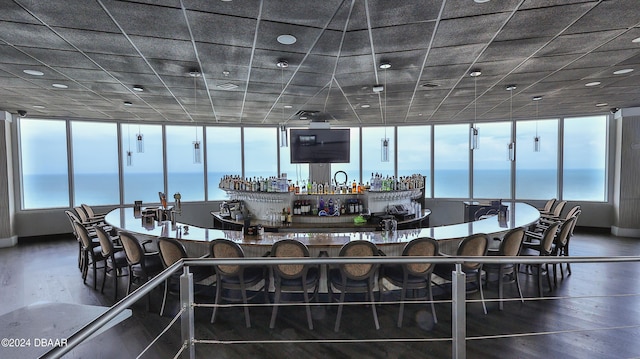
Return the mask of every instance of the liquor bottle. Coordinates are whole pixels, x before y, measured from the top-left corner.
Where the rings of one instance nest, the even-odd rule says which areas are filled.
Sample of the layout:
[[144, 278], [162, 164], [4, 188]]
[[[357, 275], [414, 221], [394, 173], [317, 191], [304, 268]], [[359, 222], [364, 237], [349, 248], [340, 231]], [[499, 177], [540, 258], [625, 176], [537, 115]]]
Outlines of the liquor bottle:
[[357, 184], [355, 180], [354, 180], [352, 184], [351, 193], [355, 193], [353, 194], [357, 193]]
[[318, 212], [322, 211], [323, 209], [324, 211], [324, 207], [325, 203], [323, 197], [321, 196], [319, 200], [318, 207]]
[[281, 215], [281, 221], [282, 225], [286, 225], [287, 217], [287, 213], [286, 208], [283, 208]]
[[298, 182], [297, 180], [295, 186], [294, 190], [295, 194], [299, 194], [300, 192], [300, 187]]

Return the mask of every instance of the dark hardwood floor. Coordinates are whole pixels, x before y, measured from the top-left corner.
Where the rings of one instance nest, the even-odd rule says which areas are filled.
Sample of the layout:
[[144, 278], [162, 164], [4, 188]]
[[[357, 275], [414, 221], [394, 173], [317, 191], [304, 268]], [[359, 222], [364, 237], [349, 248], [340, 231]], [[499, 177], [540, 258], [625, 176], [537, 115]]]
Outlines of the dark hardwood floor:
[[[559, 280], [557, 289], [544, 295], [549, 299], [505, 302], [503, 311], [498, 310], [498, 302], [487, 302], [489, 313], [485, 316], [480, 303], [469, 303], [467, 310], [467, 358], [640, 358], [640, 274], [640, 263], [622, 264], [572, 264], [572, 276]], [[451, 337], [451, 316], [450, 303], [437, 303], [438, 324], [434, 324], [429, 309], [423, 305], [410, 304], [406, 306], [403, 329], [396, 328], [398, 304], [383, 304], [378, 307], [381, 330], [375, 330], [370, 307], [363, 306], [345, 306], [340, 332], [333, 332], [336, 306], [320, 305], [313, 308], [314, 330], [308, 330], [304, 307], [286, 307], [281, 309], [274, 330], [269, 329], [271, 306], [250, 307], [252, 328], [246, 329], [241, 308], [221, 308], [215, 324], [209, 324], [211, 308], [196, 308], [196, 338], [225, 341], [242, 340], [259, 341], [286, 340], [290, 343], [222, 344], [197, 344], [197, 357], [243, 358], [446, 358], [451, 356], [451, 341], [425, 341]], [[112, 306], [113, 288], [108, 280], [104, 295], [93, 289], [93, 277], [90, 272], [86, 286], [82, 281], [76, 262], [77, 242], [68, 235], [43, 240], [23, 239], [17, 247], [0, 249], [0, 315], [30, 304], [41, 302], [58, 302]], [[175, 296], [169, 303], [169, 314], [158, 316], [162, 289], [155, 289], [148, 312], [144, 300], [135, 305], [131, 318], [83, 344], [66, 357], [73, 358], [133, 358], [169, 323], [171, 314], [178, 310]], [[571, 255], [597, 256], [640, 255], [640, 240], [578, 230], [571, 242]], [[180, 327], [178, 322], [143, 358], [172, 358], [180, 344]], [[536, 295], [535, 277], [521, 273], [524, 295], [530, 299]], [[526, 333], [545, 332], [550, 334], [493, 339], [485, 336]], [[212, 289], [206, 288], [195, 300], [201, 303], [209, 303], [213, 301]], [[490, 285], [484, 295], [489, 299], [497, 298], [496, 284]], [[511, 298], [517, 295], [514, 284], [506, 289], [505, 295]], [[438, 290], [437, 300], [449, 300], [447, 291]], [[390, 302], [398, 298], [398, 293], [390, 292], [383, 299]], [[323, 343], [318, 340], [334, 340], [338, 342]], [[125, 279], [119, 289], [122, 297]], [[479, 299], [478, 293], [468, 298]], [[346, 344], [341, 340], [354, 340]], [[103, 275], [98, 274], [99, 284]]]

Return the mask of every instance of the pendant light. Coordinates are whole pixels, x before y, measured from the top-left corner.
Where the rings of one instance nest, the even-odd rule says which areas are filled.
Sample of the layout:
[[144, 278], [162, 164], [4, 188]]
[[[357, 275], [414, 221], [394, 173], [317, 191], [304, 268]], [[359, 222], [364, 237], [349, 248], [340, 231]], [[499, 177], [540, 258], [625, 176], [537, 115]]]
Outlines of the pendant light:
[[[506, 86], [506, 90], [510, 92], [510, 122], [513, 122], [512, 113], [513, 115], [513, 93], [517, 87], [516, 85], [512, 84], [513, 85], [508, 85]], [[508, 145], [508, 160], [511, 161], [515, 161], [515, 143], [511, 141]]]
[[138, 128], [138, 132], [136, 135], [136, 145], [137, 153], [144, 153], [144, 137], [139, 124]]
[[476, 125], [477, 121], [477, 77], [481, 76], [481, 71], [478, 69], [471, 71], [470, 76], [474, 78], [474, 122], [471, 126], [470, 131], [470, 150], [474, 150], [479, 148], [479, 130]]
[[[193, 164], [197, 164], [201, 163], [201, 144], [198, 138], [198, 128], [199, 127], [195, 126], [195, 141], [192, 142], [193, 146]], [[196, 70], [191, 70], [189, 75], [194, 78], [194, 116], [197, 109], [197, 78], [201, 76], [200, 72]], [[193, 120], [193, 115], [192, 118]]]
[[282, 118], [282, 122], [279, 127], [280, 131], [280, 147], [288, 147], [288, 142], [286, 126], [285, 122], [285, 114], [284, 91], [284, 69], [288, 67], [288, 60], [279, 60], [276, 65], [281, 69], [281, 88]]
[[127, 161], [127, 166], [132, 166], [132, 156], [131, 145], [130, 128], [130, 124], [127, 125], [128, 133], [128, 150], [126, 151]]
[[389, 149], [390, 141], [387, 135], [386, 130], [386, 120], [387, 114], [386, 116], [387, 88], [387, 75], [386, 70], [391, 67], [390, 63], [386, 62], [380, 63], [380, 68], [384, 70], [384, 89], [383, 87], [384, 95], [383, 109], [382, 113], [384, 129], [384, 136], [381, 140], [381, 162], [389, 162]]
[[535, 96], [531, 99], [536, 102], [536, 125], [534, 141], [534, 152], [540, 152], [540, 137], [538, 133], [538, 124], [539, 114], [538, 107], [539, 101], [541, 101], [543, 97], [541, 96]]

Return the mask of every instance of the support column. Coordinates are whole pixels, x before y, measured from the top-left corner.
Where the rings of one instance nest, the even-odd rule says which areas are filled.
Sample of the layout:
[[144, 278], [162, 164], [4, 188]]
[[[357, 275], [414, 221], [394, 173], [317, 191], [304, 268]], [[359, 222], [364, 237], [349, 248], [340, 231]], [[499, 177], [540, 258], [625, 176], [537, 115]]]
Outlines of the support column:
[[611, 233], [617, 236], [640, 237], [640, 187], [637, 180], [640, 176], [640, 108], [620, 109], [615, 115], [617, 138], [616, 144], [614, 192], [613, 204], [615, 209]]
[[0, 110], [0, 247], [7, 247], [17, 245], [17, 236], [14, 231], [14, 221], [15, 215], [14, 196], [12, 154], [11, 127], [13, 119], [11, 114]]

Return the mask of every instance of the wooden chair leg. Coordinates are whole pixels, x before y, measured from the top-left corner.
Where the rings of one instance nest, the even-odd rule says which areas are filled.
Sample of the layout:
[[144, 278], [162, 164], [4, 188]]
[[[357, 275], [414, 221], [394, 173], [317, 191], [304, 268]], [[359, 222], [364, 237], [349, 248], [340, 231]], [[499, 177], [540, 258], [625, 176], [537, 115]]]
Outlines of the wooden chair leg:
[[248, 303], [246, 292], [246, 287], [245, 289], [244, 283], [241, 282], [241, 293], [243, 301], [244, 307], [244, 312], [246, 327], [249, 328], [251, 327]]
[[433, 315], [434, 324], [436, 324], [438, 323], [437, 319], [437, 315], [435, 309], [435, 304], [433, 300], [433, 295], [431, 283], [431, 279], [429, 277], [428, 279], [429, 283], [428, 284], [428, 292], [429, 300], [431, 301], [432, 317]]
[[222, 282], [217, 280], [216, 285], [216, 294], [214, 302], [214, 306], [211, 319], [210, 322], [213, 323], [215, 322], [215, 319], [218, 307], [217, 306], [221, 297], [222, 293]]
[[345, 299], [345, 294], [344, 290], [341, 290], [338, 307], [338, 310], [335, 324], [334, 329], [335, 332], [338, 332], [339, 330], [342, 312], [344, 299]]
[[165, 280], [164, 287], [164, 291], [163, 298], [160, 311], [160, 316], [163, 316], [164, 311], [167, 298], [168, 294], [169, 286], [169, 280]]
[[275, 322], [278, 310], [278, 308], [280, 301], [281, 289], [279, 283], [276, 283], [275, 293], [274, 296], [274, 300], [270, 324], [270, 329], [273, 329], [275, 326]]
[[309, 304], [310, 300], [309, 299], [308, 293], [308, 289], [305, 282], [302, 284], [303, 290], [303, 299], [304, 297], [306, 311], [309, 329], [313, 331], [313, 323], [311, 314], [311, 310]]
[[397, 323], [397, 327], [399, 328], [403, 327], [402, 326], [404, 311], [404, 306], [406, 298], [406, 289], [404, 285], [401, 289], [401, 295], [399, 311]]
[[371, 306], [375, 324], [377, 330], [381, 329], [380, 328], [377, 313], [375, 302], [375, 298], [373, 292], [373, 284], [371, 281], [368, 285], [368, 290], [371, 302]]

